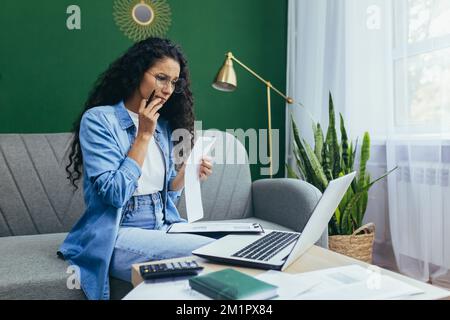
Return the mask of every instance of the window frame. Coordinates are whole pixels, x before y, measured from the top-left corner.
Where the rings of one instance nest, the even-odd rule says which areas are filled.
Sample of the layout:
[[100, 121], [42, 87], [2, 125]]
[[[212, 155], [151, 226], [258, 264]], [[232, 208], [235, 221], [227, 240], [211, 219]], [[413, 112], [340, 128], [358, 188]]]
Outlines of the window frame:
[[[403, 62], [407, 63], [408, 59], [424, 54], [431, 53], [446, 49], [450, 49], [450, 33], [446, 35], [426, 39], [413, 43], [409, 42], [409, 0], [394, 0], [392, 3], [392, 56], [393, 100], [394, 107], [393, 122], [395, 127], [402, 131], [408, 127], [408, 131], [412, 131], [415, 133], [434, 134], [442, 132], [442, 130], [434, 131], [430, 131], [430, 128], [438, 126], [432, 121], [412, 121], [409, 117], [411, 105], [410, 101], [401, 100], [400, 95], [407, 97], [407, 93], [409, 81], [407, 72], [403, 72], [399, 77], [395, 71], [397, 64]], [[404, 116], [408, 116], [406, 120], [400, 120], [399, 114]], [[398, 78], [403, 80], [398, 82]], [[450, 131], [450, 126], [446, 130]]]

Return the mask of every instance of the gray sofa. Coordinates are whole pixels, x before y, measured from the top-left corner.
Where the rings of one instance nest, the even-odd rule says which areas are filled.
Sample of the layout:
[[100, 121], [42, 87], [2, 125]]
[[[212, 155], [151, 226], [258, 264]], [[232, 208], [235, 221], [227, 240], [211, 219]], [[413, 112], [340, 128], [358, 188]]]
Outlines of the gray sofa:
[[[71, 274], [66, 262], [57, 257], [56, 251], [68, 232], [84, 211], [84, 205], [81, 187], [74, 193], [66, 177], [65, 168], [72, 135], [67, 133], [55, 134], [0, 134], [0, 299], [85, 299], [83, 292], [78, 289], [67, 289]], [[305, 225], [321, 193], [311, 185], [301, 181], [289, 179], [271, 179], [259, 180], [252, 183], [248, 163], [232, 164], [227, 162], [223, 164], [215, 163], [213, 175], [202, 186], [202, 195], [205, 214], [205, 220], [230, 220], [253, 221], [260, 222], [264, 228], [301, 231]], [[121, 299], [131, 288], [131, 284], [111, 278], [111, 299]], [[228, 141], [238, 141], [230, 135], [216, 130], [215, 135], [221, 135]], [[185, 216], [184, 195], [178, 205], [181, 215]], [[242, 145], [238, 142], [236, 156], [246, 154]], [[327, 237], [325, 232], [318, 244], [327, 247]]]

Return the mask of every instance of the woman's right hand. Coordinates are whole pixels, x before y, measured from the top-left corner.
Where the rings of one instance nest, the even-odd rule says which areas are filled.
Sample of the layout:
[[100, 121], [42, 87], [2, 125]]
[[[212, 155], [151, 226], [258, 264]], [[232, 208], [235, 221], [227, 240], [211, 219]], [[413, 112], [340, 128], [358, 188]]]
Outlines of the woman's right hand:
[[157, 121], [160, 115], [157, 111], [163, 106], [162, 99], [156, 98], [146, 107], [147, 100], [143, 99], [140, 104], [139, 112], [139, 116], [138, 135], [147, 139], [150, 139], [153, 135], [157, 125]]

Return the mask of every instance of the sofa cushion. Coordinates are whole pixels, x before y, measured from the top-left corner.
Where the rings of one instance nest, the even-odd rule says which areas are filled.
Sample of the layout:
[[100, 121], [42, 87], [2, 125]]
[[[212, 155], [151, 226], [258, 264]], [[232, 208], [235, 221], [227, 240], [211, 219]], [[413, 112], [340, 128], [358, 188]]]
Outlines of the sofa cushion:
[[74, 193], [64, 168], [68, 164], [67, 157], [70, 147], [70, 142], [73, 137], [71, 133], [57, 133], [55, 134], [0, 134], [0, 237], [6, 236], [40, 234], [68, 232], [84, 211], [84, 205], [82, 189], [82, 180], [80, 180], [78, 190]]
[[[68, 264], [63, 260], [57, 257], [56, 251], [66, 236], [66, 233], [53, 234], [4, 237], [0, 238], [0, 300], [7, 299], [86, 299], [82, 290], [72, 289], [68, 289], [67, 283], [71, 273], [66, 273], [68, 270]], [[132, 284], [123, 281], [111, 278], [111, 299], [120, 299], [132, 289]]]
[[0, 261], [0, 299], [84, 299], [84, 293], [80, 290], [69, 290], [66, 285], [67, 280], [70, 274], [66, 273], [67, 267], [67, 263], [63, 260], [57, 257], [56, 252], [66, 235], [65, 233], [6, 237], [0, 238], [0, 255], [2, 258]]

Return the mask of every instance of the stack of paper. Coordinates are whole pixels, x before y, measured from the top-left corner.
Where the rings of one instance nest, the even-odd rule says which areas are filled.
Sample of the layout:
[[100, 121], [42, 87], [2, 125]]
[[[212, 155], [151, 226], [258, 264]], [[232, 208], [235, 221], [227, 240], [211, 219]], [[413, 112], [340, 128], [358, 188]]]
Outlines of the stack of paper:
[[423, 293], [423, 290], [391, 277], [381, 274], [379, 269], [375, 267], [365, 268], [358, 265], [347, 266], [327, 269], [298, 274], [290, 274], [274, 271], [269, 271], [256, 277], [281, 288], [287, 288], [290, 286], [297, 286], [299, 292], [294, 296], [279, 291], [279, 298], [284, 299], [319, 300], [369, 300], [398, 299], [417, 294]]
[[189, 285], [187, 277], [176, 278], [166, 278], [162, 281], [150, 280], [141, 283], [124, 297], [123, 300], [210, 300], [212, 299], [192, 289]]

